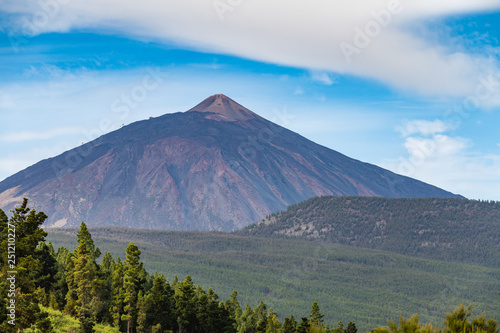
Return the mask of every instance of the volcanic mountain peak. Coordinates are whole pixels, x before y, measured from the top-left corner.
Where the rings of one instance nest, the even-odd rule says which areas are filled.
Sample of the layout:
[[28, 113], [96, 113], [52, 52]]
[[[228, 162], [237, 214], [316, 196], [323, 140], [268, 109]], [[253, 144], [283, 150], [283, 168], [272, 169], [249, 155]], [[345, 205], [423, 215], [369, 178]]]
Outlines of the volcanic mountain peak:
[[210, 96], [197, 105], [189, 110], [187, 112], [193, 111], [211, 113], [216, 114], [208, 117], [215, 120], [230, 121], [242, 121], [252, 119], [260, 118], [257, 114], [244, 107], [228, 97], [222, 94], [218, 94]]
[[257, 115], [224, 95], [213, 95], [187, 112], [170, 114], [149, 120], [136, 122], [53, 158], [44, 160], [0, 182], [0, 206], [5, 212], [13, 209], [26, 197], [32, 199], [34, 209], [44, 211], [50, 218], [47, 223], [52, 226], [76, 226], [83, 221], [92, 225], [117, 225], [140, 228], [190, 230], [218, 230], [231, 231], [262, 219], [269, 214], [315, 196], [332, 195], [402, 197], [455, 197], [456, 195], [432, 186], [353, 159], [308, 140]]

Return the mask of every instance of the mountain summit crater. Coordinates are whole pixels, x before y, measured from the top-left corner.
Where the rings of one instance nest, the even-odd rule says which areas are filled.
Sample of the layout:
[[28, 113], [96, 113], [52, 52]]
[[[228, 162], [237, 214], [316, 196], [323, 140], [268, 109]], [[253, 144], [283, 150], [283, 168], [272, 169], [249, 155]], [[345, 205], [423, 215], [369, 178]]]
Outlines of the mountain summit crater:
[[238, 121], [261, 118], [261, 117], [236, 102], [228, 97], [222, 94], [217, 94], [211, 96], [207, 98], [197, 105], [189, 110], [188, 112], [196, 111], [197, 112], [214, 113], [214, 116], [208, 117], [211, 119], [217, 120], [234, 121]]

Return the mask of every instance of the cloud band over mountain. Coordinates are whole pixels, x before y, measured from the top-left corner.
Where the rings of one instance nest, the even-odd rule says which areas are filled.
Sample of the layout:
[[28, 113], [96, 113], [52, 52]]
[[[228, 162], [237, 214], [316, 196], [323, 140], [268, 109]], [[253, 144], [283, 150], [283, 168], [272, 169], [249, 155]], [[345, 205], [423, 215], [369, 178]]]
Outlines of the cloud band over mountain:
[[[378, 81], [396, 89], [431, 96], [461, 97], [473, 94], [481, 77], [493, 76], [498, 79], [499, 67], [491, 52], [476, 52], [458, 47], [451, 42], [443, 42], [439, 32], [428, 28], [426, 24], [439, 17], [489, 11], [500, 9], [500, 3], [494, 0], [464, 1], [438, 1], [381, 0], [335, 1], [318, 0], [306, 1], [224, 0], [145, 1], [140, 3], [130, 0], [90, 0], [86, 1], [54, 0], [29, 1], [23, 0], [6, 0], [1, 10], [9, 15], [2, 25], [12, 38], [27, 38], [47, 32], [88, 31], [119, 34], [136, 39], [174, 43], [197, 50], [240, 56], [245, 58], [288, 66], [356, 75]], [[486, 105], [500, 104], [499, 91], [486, 101], [481, 101]]]

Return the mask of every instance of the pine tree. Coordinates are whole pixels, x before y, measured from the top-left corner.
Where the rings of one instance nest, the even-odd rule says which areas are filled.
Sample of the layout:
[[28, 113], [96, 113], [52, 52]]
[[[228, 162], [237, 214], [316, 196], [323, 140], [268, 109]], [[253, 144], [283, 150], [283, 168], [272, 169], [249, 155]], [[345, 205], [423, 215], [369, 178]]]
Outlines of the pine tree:
[[213, 323], [211, 321], [210, 315], [211, 317], [209, 306], [210, 308], [210, 302], [209, 297], [206, 292], [202, 290], [200, 286], [197, 286], [196, 294], [197, 308], [197, 320], [198, 324], [195, 332], [202, 333], [206, 333], [214, 331]]
[[114, 269], [115, 262], [112, 256], [109, 252], [105, 252], [105, 256], [104, 254], [102, 261], [101, 266], [102, 271], [110, 275], [110, 277]]
[[218, 303], [213, 299], [209, 304], [210, 323], [211, 322], [213, 327], [217, 329], [212, 332], [217, 333], [235, 333], [235, 321], [229, 312], [225, 307], [223, 302]]
[[241, 324], [239, 327], [239, 333], [255, 332], [256, 330], [256, 322], [255, 318], [254, 313], [251, 307], [247, 304], [244, 312], [242, 313], [241, 318]]
[[96, 262], [97, 257], [100, 255], [100, 251], [95, 246], [91, 236], [84, 222], [82, 222], [77, 236], [78, 244], [73, 254], [70, 258], [70, 262], [67, 267], [66, 278], [68, 289], [66, 311], [72, 315], [77, 316], [80, 320], [82, 325], [88, 330], [90, 320], [94, 321], [101, 320], [104, 307], [101, 300], [103, 291], [105, 287], [104, 282], [100, 279], [98, 266]]
[[90, 233], [85, 223], [83, 221], [80, 226], [80, 229], [77, 234], [77, 240], [78, 244], [85, 242], [87, 250], [90, 256], [95, 260], [100, 257], [101, 253], [100, 249], [96, 247], [94, 243]]
[[324, 315], [320, 313], [320, 311], [318, 303], [315, 300], [312, 305], [310, 316], [309, 316], [312, 323], [314, 323], [318, 326], [322, 326], [323, 323], [323, 319]]
[[138, 292], [137, 301], [137, 332], [148, 332], [149, 330], [150, 325], [148, 325], [147, 318], [147, 311], [150, 310], [150, 306], [148, 304], [148, 297], [143, 295], [143, 293], [141, 290]]
[[55, 287], [56, 279], [57, 272], [58, 272], [56, 256], [53, 247], [51, 243], [47, 244], [45, 242], [41, 242], [37, 247], [34, 254], [36, 259], [40, 265], [40, 269], [34, 274], [33, 279], [36, 285], [43, 290], [43, 293], [46, 298], [47, 302], [41, 302], [44, 306], [48, 306], [48, 295], [52, 292]]
[[121, 332], [125, 329], [121, 319], [124, 312], [124, 306], [125, 292], [123, 286], [123, 278], [124, 268], [120, 258], [118, 257], [115, 264], [114, 270], [112, 274], [111, 297], [111, 307], [110, 311], [114, 326], [120, 328]]
[[297, 326], [296, 332], [299, 333], [308, 333], [308, 331], [310, 327], [310, 323], [308, 319], [309, 318], [303, 317], [301, 323], [300, 322]]
[[334, 330], [333, 328], [333, 333], [345, 333], [344, 326], [343, 328], [343, 323], [344, 322], [340, 321], [337, 324], [337, 326]]
[[188, 332], [192, 332], [197, 325], [196, 306], [195, 296], [195, 292], [192, 279], [188, 274], [184, 281], [177, 283], [175, 290], [175, 295], [174, 297], [176, 306], [177, 316], [177, 321], [180, 333]]
[[[8, 271], [16, 271], [16, 289], [15, 293], [16, 307], [15, 330], [20, 331], [33, 325], [46, 328], [48, 333], [51, 331], [51, 324], [45, 313], [39, 308], [35, 295], [36, 291], [39, 286], [33, 276], [39, 276], [42, 269], [41, 264], [36, 258], [35, 253], [37, 246], [44, 241], [47, 234], [41, 227], [47, 217], [43, 212], [37, 212], [27, 207], [28, 199], [24, 198], [20, 207], [13, 210], [13, 214], [9, 220], [4, 212], [0, 209], [0, 229], [2, 229], [2, 235], [0, 239], [1, 267], [0, 276], [9, 276]], [[10, 234], [9, 229], [15, 229], [15, 253], [11, 258], [6, 256], [9, 254], [9, 244], [7, 235]], [[8, 316], [1, 316], [0, 331], [5, 332], [11, 331], [13, 327], [7, 322]], [[8, 281], [5, 279], [0, 280], [0, 291], [2, 295], [6, 295]], [[7, 261], [15, 259], [14, 263]], [[2, 306], [7, 305], [3, 302]]]
[[141, 329], [147, 330], [156, 328], [164, 330], [169, 329], [174, 331], [177, 330], [177, 326], [174, 301], [174, 292], [170, 285], [166, 280], [163, 274], [156, 273], [152, 278], [152, 286], [148, 293], [144, 296], [142, 301], [139, 299], [138, 306], [139, 310], [138, 317], [138, 326], [140, 321]]
[[54, 287], [55, 291], [54, 292], [55, 304], [52, 306], [54, 309], [61, 310], [65, 309], [66, 303], [66, 297], [68, 293], [68, 287], [66, 279], [66, 274], [69, 260], [71, 262], [70, 255], [70, 251], [64, 247], [60, 247], [57, 251], [56, 257], [57, 263], [57, 272], [55, 278], [56, 282]]
[[267, 311], [266, 306], [263, 301], [260, 301], [259, 305], [254, 309], [254, 314], [256, 325], [256, 332], [265, 332], [267, 324]]
[[74, 256], [72, 253], [68, 253], [68, 257], [67, 261], [66, 272], [65, 271], [66, 278], [65, 280], [68, 290], [65, 297], [65, 307], [64, 309], [66, 313], [72, 316], [77, 316], [77, 302], [78, 298], [77, 289], [77, 283], [75, 279], [74, 273], [75, 265], [73, 260]]
[[7, 260], [8, 251], [7, 250], [8, 227], [8, 217], [3, 210], [0, 209], [0, 244], [1, 248], [0, 257], [0, 267], [5, 267]]
[[226, 308], [223, 302], [218, 302], [219, 296], [210, 288], [206, 293], [199, 285], [196, 288], [197, 313], [197, 327], [195, 328], [195, 332], [200, 333], [220, 333], [235, 332], [235, 323], [234, 319]]
[[472, 333], [477, 332], [498, 333], [497, 322], [493, 319], [486, 320], [486, 315], [472, 317], [472, 322], [470, 319], [472, 306], [465, 307], [463, 303], [451, 313], [447, 313], [445, 318], [444, 325], [445, 326], [444, 333]]
[[231, 298], [229, 301], [229, 299], [225, 301], [224, 305], [226, 309], [229, 313], [231, 317], [234, 321], [234, 327], [236, 330], [241, 323], [240, 318], [242, 314], [242, 312], [240, 304], [237, 298], [238, 293], [236, 293], [238, 292], [234, 290], [231, 294]]
[[357, 333], [358, 331], [356, 327], [355, 323], [351, 322], [349, 322], [346, 330], [346, 333]]
[[75, 283], [77, 297], [76, 308], [77, 315], [80, 317], [86, 317], [90, 316], [90, 309], [92, 285], [96, 273], [96, 269], [93, 264], [92, 259], [85, 240], [81, 240], [75, 251], [75, 255], [73, 258], [74, 268], [72, 272], [70, 272], [73, 276]]
[[296, 331], [297, 323], [293, 315], [291, 315], [290, 318], [285, 318], [283, 322], [282, 333], [295, 333]]
[[140, 256], [141, 252], [135, 244], [130, 243], [126, 250], [126, 260], [124, 263], [124, 268], [123, 289], [125, 294], [124, 303], [125, 304], [124, 309], [125, 314], [122, 315], [121, 320], [127, 322], [127, 333], [135, 332], [137, 317], [137, 296], [139, 288], [138, 279], [140, 268]]
[[113, 321], [111, 312], [112, 302], [112, 276], [114, 269], [115, 265], [115, 261], [110, 253], [106, 252], [104, 256], [98, 273], [102, 284], [102, 288], [101, 295], [99, 298], [100, 304], [99, 319], [112, 325]]
[[270, 309], [269, 312], [267, 319], [267, 323], [265, 333], [280, 333], [281, 331], [281, 325], [277, 317], [277, 313], [274, 312], [273, 309]]

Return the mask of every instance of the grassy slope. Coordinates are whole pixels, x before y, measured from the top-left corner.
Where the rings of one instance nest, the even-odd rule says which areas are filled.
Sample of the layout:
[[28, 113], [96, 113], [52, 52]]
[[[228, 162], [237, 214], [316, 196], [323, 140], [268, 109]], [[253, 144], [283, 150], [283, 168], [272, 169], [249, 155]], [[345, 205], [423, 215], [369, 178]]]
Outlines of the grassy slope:
[[[312, 301], [318, 301], [328, 323], [333, 324], [340, 320], [344, 322], [354, 321], [361, 330], [367, 330], [385, 324], [386, 319], [398, 318], [400, 314], [408, 316], [418, 311], [422, 320], [440, 323], [444, 312], [450, 311], [460, 303], [473, 304], [475, 313], [484, 312], [489, 316], [497, 317], [500, 312], [500, 269], [457, 263], [427, 260], [380, 251], [339, 245], [298, 240], [250, 237], [216, 233], [157, 231], [102, 227], [90, 229], [94, 239], [101, 250], [124, 258], [126, 245], [132, 241], [142, 249], [142, 259], [150, 273], [157, 271], [165, 274], [171, 282], [176, 274], [180, 279], [189, 273], [196, 283], [206, 288], [211, 287], [223, 298], [227, 298], [233, 289], [238, 290], [240, 303], [254, 306], [261, 300], [278, 312], [281, 318], [292, 313], [297, 317], [308, 315]], [[65, 246], [72, 250], [76, 244], [76, 229], [49, 229], [49, 238], [56, 247]]]
[[[65, 333], [78, 332], [79, 322], [74, 318], [68, 315], [56, 310], [49, 308], [42, 307], [43, 310], [49, 313], [49, 317], [51, 321], [56, 332]], [[119, 329], [111, 327], [107, 325], [98, 324], [94, 327], [97, 333], [119, 333]], [[27, 333], [33, 333], [36, 331], [33, 329], [27, 329], [22, 332]]]

